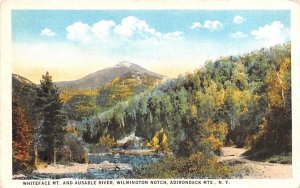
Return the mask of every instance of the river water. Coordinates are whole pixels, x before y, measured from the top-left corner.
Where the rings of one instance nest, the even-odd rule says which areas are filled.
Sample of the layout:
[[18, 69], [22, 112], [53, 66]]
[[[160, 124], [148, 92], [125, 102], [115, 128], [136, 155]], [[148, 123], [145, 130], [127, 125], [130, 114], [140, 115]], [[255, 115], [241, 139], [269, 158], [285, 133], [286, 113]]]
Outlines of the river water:
[[25, 179], [58, 179], [65, 178], [88, 179], [116, 179], [130, 177], [130, 175], [136, 167], [137, 168], [142, 167], [149, 164], [158, 162], [162, 159], [162, 155], [154, 154], [118, 154], [107, 153], [105, 154], [89, 154], [89, 163], [85, 172], [57, 173], [34, 173]]

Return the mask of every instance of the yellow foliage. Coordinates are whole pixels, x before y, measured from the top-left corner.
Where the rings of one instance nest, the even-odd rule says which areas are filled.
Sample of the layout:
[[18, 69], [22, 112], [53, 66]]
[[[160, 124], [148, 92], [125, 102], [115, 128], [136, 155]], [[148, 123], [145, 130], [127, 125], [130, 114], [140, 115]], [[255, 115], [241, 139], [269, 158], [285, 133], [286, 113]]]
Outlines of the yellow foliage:
[[232, 99], [234, 103], [236, 103], [240, 102], [240, 100], [244, 97], [244, 93], [238, 89], [234, 89], [232, 92]]
[[195, 102], [195, 103], [199, 104], [202, 100], [203, 96], [202, 92], [198, 91], [196, 91], [194, 96]]
[[78, 136], [79, 135], [79, 131], [75, 128], [77, 127], [69, 126], [71, 127], [66, 127], [62, 130], [68, 133], [72, 133]]
[[41, 162], [41, 161], [37, 163], [35, 167], [37, 169], [45, 168], [49, 165], [45, 162]]
[[284, 106], [284, 101], [283, 97], [284, 97], [283, 93], [285, 93], [288, 88], [288, 84], [285, 79], [285, 78], [290, 71], [291, 67], [291, 63], [290, 59], [284, 59], [282, 63], [281, 63], [278, 71], [273, 71], [268, 74], [267, 77], [268, 84], [270, 85], [268, 92], [268, 98], [270, 107], [277, 107]]
[[101, 144], [109, 148], [111, 148], [115, 146], [116, 144], [116, 143], [115, 139], [108, 134], [108, 135], [100, 137], [99, 142]]
[[248, 106], [249, 108], [249, 104], [257, 102], [259, 100], [259, 96], [254, 94], [247, 90], [241, 91], [239, 89], [235, 88], [229, 88], [231, 89], [227, 89], [226, 97], [230, 99], [230, 100], [237, 110], [238, 115], [244, 114], [248, 112], [249, 111]]
[[114, 85], [120, 82], [122, 80], [120, 79], [122, 78], [119, 77], [115, 78], [113, 81], [112, 79], [111, 85]]
[[149, 144], [147, 145], [153, 148], [151, 149], [155, 149], [153, 150], [158, 151], [160, 148], [158, 135], [156, 134], [151, 140]]
[[163, 127], [160, 131], [156, 132], [152, 139], [151, 140], [151, 141], [146, 144], [147, 146], [152, 148], [153, 150], [158, 151], [162, 151], [166, 152], [170, 151], [170, 147], [169, 146], [167, 134], [164, 132]]
[[219, 151], [222, 146], [228, 132], [228, 127], [226, 123], [222, 122], [218, 124], [214, 123], [210, 120], [206, 122], [203, 127], [204, 133], [205, 135], [202, 141], [206, 144], [210, 146], [213, 151]]
[[205, 141], [204, 139], [204, 143], [205, 143], [210, 145], [212, 150], [215, 151], [219, 151], [222, 146], [223, 146], [223, 142], [221, 141], [219, 141], [221, 140], [215, 137], [215, 136], [211, 134], [210, 136], [206, 137]]
[[225, 93], [224, 89], [219, 90], [221, 91], [215, 92], [214, 99], [215, 97], [215, 103], [217, 108], [221, 108], [224, 103]]
[[170, 151], [170, 149], [168, 141], [168, 138], [166, 134], [167, 133], [163, 133], [162, 140], [162, 147], [163, 151]]
[[221, 107], [224, 103], [225, 93], [224, 89], [218, 90], [217, 87], [216, 83], [214, 81], [210, 81], [210, 85], [209, 86], [206, 90], [206, 92], [207, 94], [212, 96], [215, 102], [215, 104], [217, 108], [221, 108]]
[[196, 116], [197, 118], [197, 108], [193, 103], [190, 107], [191, 115], [191, 117], [195, 118]]
[[66, 102], [71, 98], [76, 95], [94, 96], [97, 96], [99, 91], [97, 90], [99, 89], [75, 89], [65, 88], [67, 89], [63, 89], [60, 93], [60, 100], [61, 98], [62, 102]]

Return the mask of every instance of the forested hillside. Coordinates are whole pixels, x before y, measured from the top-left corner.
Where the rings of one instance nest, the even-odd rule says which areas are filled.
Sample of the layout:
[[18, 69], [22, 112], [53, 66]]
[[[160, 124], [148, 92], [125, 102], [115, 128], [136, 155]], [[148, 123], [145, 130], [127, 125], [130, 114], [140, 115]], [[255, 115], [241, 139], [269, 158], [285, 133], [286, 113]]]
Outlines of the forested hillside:
[[178, 155], [187, 156], [197, 151], [218, 151], [225, 143], [234, 144], [240, 147], [252, 147], [251, 151], [263, 156], [278, 153], [291, 151], [291, 89], [290, 72], [291, 68], [290, 43], [282, 46], [276, 46], [269, 49], [263, 49], [239, 56], [222, 57], [215, 61], [207, 61], [205, 66], [194, 72], [176, 79], [167, 81], [151, 91], [144, 92], [131, 98], [130, 100], [119, 103], [109, 110], [91, 117], [84, 121], [88, 134], [95, 143], [102, 136], [109, 135], [114, 138], [119, 139], [134, 131], [139, 136], [148, 139], [153, 147], [159, 149], [169, 149]]
[[[99, 72], [103, 74], [103, 72], [110, 75], [110, 77], [115, 77], [111, 81], [105, 84], [98, 83], [97, 87], [93, 88], [79, 87], [60, 87], [60, 97], [64, 103], [64, 108], [66, 111], [69, 119], [72, 120], [80, 121], [97, 113], [102, 112], [112, 107], [118, 103], [118, 102], [127, 100], [133, 96], [147, 90], [151, 89], [161, 81], [162, 76], [151, 72], [144, 69], [132, 63], [123, 62], [118, 64], [112, 68], [108, 68], [86, 76], [91, 80], [95, 75], [95, 74]], [[108, 70], [112, 70], [109, 74]], [[97, 78], [92, 82], [96, 82]], [[121, 70], [125, 71], [120, 73]]]
[[[193, 72], [158, 84], [157, 79], [149, 75], [129, 73], [115, 78], [110, 82], [95, 90], [90, 88], [78, 89], [60, 89], [55, 86], [49, 73], [43, 76], [40, 85], [36, 85], [18, 75], [13, 75], [13, 148], [14, 152], [13, 157], [15, 171], [21, 170], [25, 164], [27, 170], [32, 170], [33, 163], [39, 161], [65, 161], [87, 162], [87, 152], [86, 143], [101, 144], [110, 148], [116, 146], [115, 142], [133, 133], [146, 140], [143, 147], [164, 153], [168, 156], [184, 157], [177, 160], [181, 167], [176, 166], [176, 174], [165, 177], [181, 177], [177, 174], [185, 174], [184, 169], [189, 169], [188, 165], [196, 163], [208, 173], [207, 177], [227, 177], [227, 167], [217, 165], [217, 161], [211, 157], [219, 153], [222, 146], [233, 145], [250, 148], [248, 155], [253, 158], [262, 159], [277, 155], [286, 155], [291, 153], [292, 144], [291, 101], [291, 44], [284, 44], [238, 56], [222, 57], [214, 61], [207, 61], [204, 66]], [[215, 174], [202, 164], [207, 163], [221, 174]], [[170, 161], [161, 165], [171, 166], [175, 164]], [[156, 174], [149, 174], [141, 177], [156, 177]], [[175, 173], [173, 166], [169, 172]], [[71, 120], [77, 122], [72, 125]]]

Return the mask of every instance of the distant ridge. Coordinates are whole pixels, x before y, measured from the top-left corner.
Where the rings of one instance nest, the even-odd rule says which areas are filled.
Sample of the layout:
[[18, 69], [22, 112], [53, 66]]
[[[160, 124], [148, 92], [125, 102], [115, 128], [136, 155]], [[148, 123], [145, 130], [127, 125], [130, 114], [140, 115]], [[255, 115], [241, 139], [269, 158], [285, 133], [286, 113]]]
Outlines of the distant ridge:
[[101, 85], [106, 84], [110, 82], [114, 79], [118, 77], [121, 77], [127, 74], [132, 74], [138, 76], [149, 76], [155, 79], [162, 80], [164, 76], [161, 75], [147, 70], [144, 68], [136, 64], [126, 61], [122, 61], [114, 66], [103, 69], [90, 74], [82, 78], [77, 80], [69, 81], [56, 82], [57, 87], [66, 87], [83, 88], [81, 89], [90, 88], [95, 88]]

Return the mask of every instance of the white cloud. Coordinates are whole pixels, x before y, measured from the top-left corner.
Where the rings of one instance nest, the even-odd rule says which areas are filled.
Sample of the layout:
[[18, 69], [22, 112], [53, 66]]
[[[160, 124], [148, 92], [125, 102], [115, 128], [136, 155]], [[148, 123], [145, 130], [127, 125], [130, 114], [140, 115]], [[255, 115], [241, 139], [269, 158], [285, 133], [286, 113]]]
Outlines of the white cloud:
[[241, 39], [249, 37], [248, 36], [248, 35], [242, 32], [238, 31], [239, 32], [231, 33], [230, 34], [230, 38], [235, 39]]
[[97, 38], [104, 38], [110, 35], [110, 32], [112, 28], [117, 24], [111, 20], [102, 20], [98, 22], [94, 24], [93, 23], [92, 30], [92, 34]]
[[188, 28], [192, 29], [196, 29], [201, 27], [201, 26], [200, 22], [195, 22]]
[[74, 24], [70, 25], [66, 28], [68, 33], [67, 34], [67, 38], [72, 41], [74, 41], [89, 42], [91, 39], [91, 35], [92, 29], [88, 24], [80, 22], [75, 22]]
[[[183, 32], [177, 31], [165, 33], [158, 32], [155, 28], [150, 27], [148, 23], [144, 20], [142, 20], [133, 16], [130, 16], [123, 18], [120, 24], [116, 24], [113, 20], [102, 20], [90, 26], [88, 24], [80, 22], [76, 22], [71, 25], [67, 26], [67, 37], [69, 40], [81, 42], [86, 43], [92, 42], [96, 42], [100, 40], [110, 39], [110, 42], [115, 39], [125, 39], [130, 38], [134, 40], [145, 40], [149, 39], [166, 40], [172, 40], [182, 38], [184, 34]], [[97, 39], [99, 40], [92, 40]]]
[[289, 39], [289, 33], [290, 35], [289, 29], [285, 28], [283, 24], [279, 21], [275, 21], [270, 24], [267, 24], [251, 32], [251, 35], [253, 35], [255, 39], [263, 41], [268, 45], [272, 45], [284, 43], [285, 41]]
[[215, 20], [211, 21], [212, 20], [209, 20], [205, 21], [205, 22], [203, 26], [203, 28], [207, 29], [211, 31], [216, 31], [221, 30], [223, 29], [223, 25], [219, 20]]
[[183, 37], [183, 32], [177, 31], [173, 32], [172, 32], [164, 34], [163, 37], [165, 39], [171, 40], [176, 39]]
[[243, 17], [239, 15], [238, 15], [234, 17], [233, 22], [237, 24], [240, 24], [244, 22], [245, 21], [247, 20]]
[[45, 29], [41, 30], [40, 35], [50, 37], [52, 37], [56, 36], [56, 33], [50, 29], [48, 28], [43, 28]]
[[126, 37], [130, 37], [134, 35], [135, 34], [150, 35], [154, 35], [154, 37], [157, 33], [157, 31], [153, 28], [150, 27], [146, 21], [140, 19], [133, 16], [129, 16], [127, 17], [122, 19], [121, 24], [117, 25], [114, 30], [114, 33], [121, 36]]

